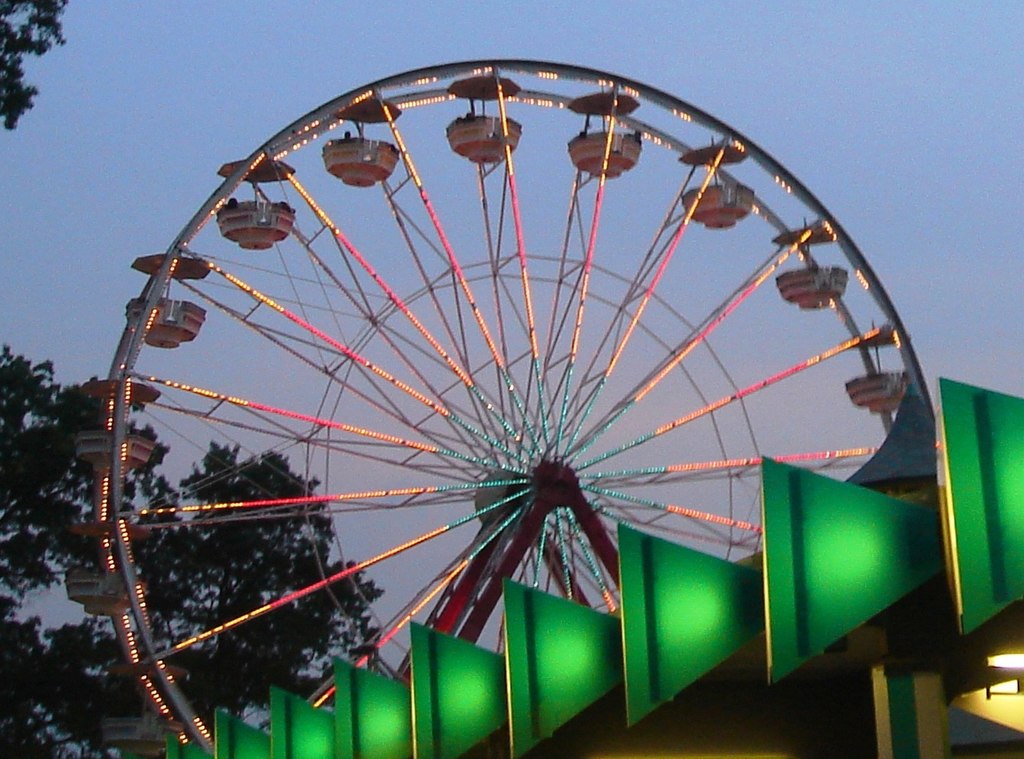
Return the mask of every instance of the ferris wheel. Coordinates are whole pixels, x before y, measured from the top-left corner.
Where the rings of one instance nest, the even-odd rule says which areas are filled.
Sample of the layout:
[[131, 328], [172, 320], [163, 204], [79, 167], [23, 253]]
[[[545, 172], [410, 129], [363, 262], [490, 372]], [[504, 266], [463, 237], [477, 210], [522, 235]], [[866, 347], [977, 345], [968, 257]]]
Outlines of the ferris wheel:
[[[345, 92], [286, 126], [247, 156], [221, 167], [222, 181], [164, 252], [134, 260], [145, 286], [129, 306], [109, 377], [87, 389], [105, 400], [105, 428], [81, 440], [81, 452], [97, 466], [95, 523], [86, 527], [100, 542], [102, 572], [77, 575], [77, 596], [113, 618], [124, 652], [158, 713], [180, 721], [191, 739], [206, 745], [210, 736], [173, 671], [175, 654], [334, 586], [360, 571], [387, 590], [373, 610], [381, 632], [355, 662], [402, 671], [411, 620], [487, 646], [497, 645], [504, 577], [613, 612], [618, 607], [616, 525], [621, 522], [732, 559], [760, 549], [759, 464], [764, 456], [845, 476], [876, 452], [908, 387], [927, 399], [920, 369], [898, 314], [858, 247], [822, 204], [785, 168], [740, 132], [682, 99], [617, 75], [570, 65], [516, 59], [445, 64], [392, 76]], [[124, 476], [149, 458], [152, 443], [134, 432], [147, 424], [178, 449], [216, 439], [252, 455], [269, 450], [285, 455], [321, 484], [316, 495], [166, 506], [178, 529], [244, 530], [261, 521], [329, 515], [336, 537], [329, 552], [345, 568], [304, 586], [266, 587], [266, 603], [180, 641], [158, 641], [147, 612], [148, 587], [134, 560], [135, 544], [157, 509], [130, 506]]]

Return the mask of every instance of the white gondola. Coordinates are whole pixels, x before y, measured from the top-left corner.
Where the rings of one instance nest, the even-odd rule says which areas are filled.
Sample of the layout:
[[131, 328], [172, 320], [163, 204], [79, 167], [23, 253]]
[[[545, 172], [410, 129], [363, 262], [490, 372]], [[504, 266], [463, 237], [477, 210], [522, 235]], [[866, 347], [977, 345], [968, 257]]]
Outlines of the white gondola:
[[884, 413], [896, 411], [907, 388], [907, 378], [903, 372], [884, 372], [861, 376], [847, 382], [845, 386], [851, 401], [860, 408], [865, 408], [874, 413]]
[[105, 744], [124, 752], [146, 757], [162, 756], [165, 746], [167, 733], [171, 730], [171, 725], [148, 713], [141, 717], [117, 718], [104, 718], [101, 723], [102, 737]]
[[[155, 347], [166, 348], [177, 348], [181, 343], [191, 341], [196, 337], [205, 319], [206, 311], [194, 303], [187, 301], [179, 301], [167, 299], [160, 299], [157, 304], [157, 313], [145, 336], [145, 342]], [[134, 299], [127, 304], [126, 313], [129, 319], [138, 318], [144, 304], [142, 299]]]
[[[98, 469], [107, 469], [111, 468], [112, 450], [112, 434], [105, 430], [91, 430], [80, 432], [76, 437], [75, 444], [77, 457], [91, 464]], [[148, 462], [156, 443], [152, 440], [138, 435], [129, 435], [125, 440], [125, 465], [128, 470], [140, 468]]]
[[[474, 115], [470, 114], [456, 119], [447, 126], [446, 133], [451, 149], [456, 153], [477, 164], [487, 164], [501, 162], [505, 156], [505, 143], [501, 119], [495, 116]], [[511, 150], [515, 150], [521, 138], [522, 126], [510, 117], [507, 121], [508, 129], [508, 144]]]
[[330, 141], [324, 145], [322, 155], [326, 170], [347, 185], [359, 187], [369, 187], [390, 177], [395, 168], [399, 158], [399, 150], [389, 142], [356, 137], [347, 136], [344, 138]]
[[[596, 176], [601, 174], [608, 138], [608, 133], [604, 131], [578, 135], [569, 142], [568, 149], [573, 164], [579, 171]], [[641, 153], [642, 145], [641, 137], [635, 133], [619, 133], [612, 134], [612, 140], [605, 174], [606, 178], [614, 178], [631, 169], [637, 164]]]
[[232, 198], [217, 211], [217, 221], [221, 234], [244, 249], [251, 250], [260, 250], [267, 249], [288, 237], [293, 227], [296, 212], [286, 202], [246, 201], [238, 201]]
[[[730, 228], [751, 212], [754, 204], [754, 191], [738, 182], [724, 185], [712, 185], [706, 188], [692, 216], [693, 220], [711, 229], [721, 229]], [[685, 193], [682, 200], [687, 209], [695, 202], [700, 188], [694, 188]]]
[[82, 604], [87, 614], [112, 617], [121, 615], [129, 606], [128, 594], [119, 575], [95, 571], [83, 568], [69, 569], [65, 576], [65, 585], [67, 596], [71, 601]]
[[848, 271], [841, 267], [822, 267], [813, 269], [805, 268], [788, 271], [776, 277], [776, 284], [783, 299], [798, 306], [802, 309], [818, 309], [827, 307], [845, 293], [848, 277]]

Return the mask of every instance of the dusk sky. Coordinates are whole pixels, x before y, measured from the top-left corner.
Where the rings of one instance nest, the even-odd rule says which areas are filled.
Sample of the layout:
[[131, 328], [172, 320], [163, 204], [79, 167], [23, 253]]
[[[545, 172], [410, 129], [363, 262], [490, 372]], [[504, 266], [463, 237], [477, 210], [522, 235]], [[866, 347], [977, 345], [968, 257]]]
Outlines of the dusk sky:
[[214, 172], [222, 162], [243, 156], [286, 123], [341, 92], [395, 72], [447, 61], [489, 57], [516, 57], [567, 62], [608, 70], [659, 87], [708, 111], [752, 138], [800, 178], [841, 221], [884, 281], [915, 343], [930, 386], [943, 375], [1017, 394], [1024, 393], [1022, 306], [1024, 216], [1018, 210], [1024, 167], [1019, 131], [1024, 119], [1024, 6], [998, 3], [870, 3], [846, 8], [794, 2], [724, 8], [706, 4], [650, 3], [545, 3], [313, 4], [104, 3], [71, 3], [64, 18], [67, 45], [27, 64], [27, 75], [41, 93], [17, 130], [0, 135], [6, 178], [0, 334], [18, 353], [55, 361], [61, 381], [73, 382], [106, 373], [123, 321], [123, 304], [141, 284], [127, 266], [136, 255], [163, 250], [217, 183]]

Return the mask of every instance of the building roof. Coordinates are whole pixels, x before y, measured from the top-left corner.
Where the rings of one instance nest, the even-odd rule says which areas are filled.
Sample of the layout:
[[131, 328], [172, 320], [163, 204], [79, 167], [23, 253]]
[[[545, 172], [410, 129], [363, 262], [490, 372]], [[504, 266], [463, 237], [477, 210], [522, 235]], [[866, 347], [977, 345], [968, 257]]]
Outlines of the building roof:
[[849, 478], [849, 482], [865, 486], [876, 485], [897, 480], [924, 479], [935, 479], [937, 472], [936, 449], [936, 431], [934, 414], [911, 385], [907, 390], [897, 411], [897, 415], [889, 435], [874, 456]]

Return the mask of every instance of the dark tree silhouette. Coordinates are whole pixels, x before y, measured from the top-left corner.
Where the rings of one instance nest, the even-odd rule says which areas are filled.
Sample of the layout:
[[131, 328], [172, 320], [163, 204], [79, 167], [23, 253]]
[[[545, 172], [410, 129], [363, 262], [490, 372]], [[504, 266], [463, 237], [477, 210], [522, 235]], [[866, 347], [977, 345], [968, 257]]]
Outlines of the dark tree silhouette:
[[[97, 426], [98, 404], [77, 389], [56, 384], [50, 362], [34, 363], [4, 347], [0, 351], [0, 673], [0, 757], [114, 757], [101, 743], [101, 717], [139, 714], [140, 698], [130, 680], [107, 675], [107, 666], [120, 658], [108, 621], [96, 617], [50, 629], [30, 611], [33, 601], [57, 585], [69, 567], [96, 565], [96, 546], [68, 531], [72, 523], [91, 520], [92, 468], [74, 458], [75, 434]], [[208, 628], [267, 600], [272, 593], [303, 585], [339, 568], [330, 558], [330, 519], [314, 510], [302, 518], [156, 529], [152, 538], [137, 544], [138, 569], [150, 587], [148, 602], [157, 635], [167, 643]], [[317, 594], [174, 657], [172, 663], [189, 669], [188, 693], [205, 717], [217, 706], [238, 713], [265, 708], [271, 683], [303, 693], [328, 667], [330, 658], [374, 636], [366, 603], [381, 595], [371, 582], [358, 578], [327, 593]], [[249, 460], [239, 460], [238, 450], [213, 445], [180, 486], [190, 501], [242, 500], [273, 495], [285, 497], [309, 494], [317, 484], [293, 474], [285, 457], [273, 453]], [[159, 444], [148, 467], [133, 472], [125, 493], [136, 501], [169, 501], [179, 497], [157, 470], [166, 449]]]
[[[196, 517], [188, 528], [155, 529], [153, 537], [139, 544], [137, 558], [149, 587], [147, 602], [157, 634], [169, 644], [241, 615], [274, 599], [276, 594], [312, 583], [342, 567], [330, 558], [331, 521], [315, 509], [305, 516], [262, 521], [243, 520], [200, 526], [204, 520]], [[176, 655], [172, 661], [189, 671], [188, 691], [201, 715], [209, 719], [216, 706], [239, 714], [266, 706], [270, 684], [301, 692], [309, 691], [330, 667], [331, 656], [342, 656], [350, 648], [364, 643], [375, 634], [366, 605], [382, 594], [371, 582], [358, 577], [337, 586], [332, 593], [322, 592], [284, 607]], [[308, 495], [317, 486], [292, 472], [286, 459], [276, 452], [240, 461], [237, 449], [211, 444], [202, 461], [180, 485], [190, 502], [224, 502]]]
[[106, 621], [92, 619], [47, 630], [38, 617], [29, 615], [24, 607], [55, 585], [70, 566], [95, 562], [95, 549], [87, 540], [72, 535], [67, 528], [90, 512], [91, 467], [75, 459], [74, 440], [78, 432], [96, 426], [97, 403], [74, 388], [56, 384], [50, 362], [33, 363], [4, 346], [0, 351], [0, 673], [0, 757], [73, 757], [109, 755], [101, 747], [98, 715], [108, 710], [134, 709], [138, 700], [129, 684], [106, 677], [105, 666], [116, 654], [116, 646]]
[[15, 128], [21, 116], [33, 106], [33, 100], [38, 91], [36, 87], [26, 84], [24, 80], [23, 60], [26, 55], [42, 56], [55, 45], [63, 45], [65, 41], [62, 34], [61, 17], [68, 0], [0, 0], [0, 113], [3, 117], [5, 129], [11, 130]]

